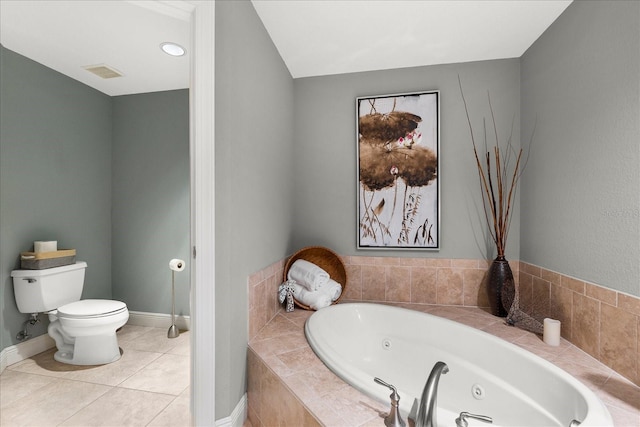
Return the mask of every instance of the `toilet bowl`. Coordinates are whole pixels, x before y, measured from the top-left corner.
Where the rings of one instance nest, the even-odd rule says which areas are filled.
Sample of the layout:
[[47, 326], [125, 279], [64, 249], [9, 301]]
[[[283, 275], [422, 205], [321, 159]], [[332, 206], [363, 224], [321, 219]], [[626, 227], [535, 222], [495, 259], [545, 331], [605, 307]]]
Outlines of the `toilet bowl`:
[[111, 363], [120, 359], [121, 355], [116, 336], [116, 331], [126, 323], [129, 317], [129, 313], [125, 304], [119, 301], [105, 300], [95, 299], [97, 300], [83, 300], [64, 305], [48, 313], [50, 322], [48, 333], [55, 340], [58, 350], [54, 355], [55, 360], [64, 363], [79, 365], [94, 365]]
[[84, 283], [85, 270], [87, 265], [84, 261], [69, 265], [40, 270], [14, 270], [11, 274], [13, 279], [14, 293], [19, 312], [34, 316], [38, 313], [47, 313], [50, 321], [48, 333], [55, 341], [58, 350], [53, 357], [59, 362], [78, 365], [98, 365], [114, 362], [121, 357], [115, 332], [126, 323], [130, 315], [125, 302], [101, 299], [90, 299], [80, 300]]

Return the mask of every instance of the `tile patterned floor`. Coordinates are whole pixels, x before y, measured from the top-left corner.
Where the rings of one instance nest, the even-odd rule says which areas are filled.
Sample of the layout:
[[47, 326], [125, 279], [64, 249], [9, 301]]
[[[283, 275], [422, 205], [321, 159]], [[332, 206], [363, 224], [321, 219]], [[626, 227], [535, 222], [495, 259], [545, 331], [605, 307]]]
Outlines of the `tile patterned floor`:
[[44, 352], [6, 368], [0, 377], [0, 425], [4, 427], [25, 426], [137, 426], [165, 426], [178, 427], [190, 425], [189, 395], [190, 375], [190, 332], [183, 332], [176, 339], [167, 339], [167, 329], [125, 325], [118, 333], [118, 341], [123, 353], [119, 361], [105, 365], [88, 367], [63, 364], [53, 360], [54, 349]]

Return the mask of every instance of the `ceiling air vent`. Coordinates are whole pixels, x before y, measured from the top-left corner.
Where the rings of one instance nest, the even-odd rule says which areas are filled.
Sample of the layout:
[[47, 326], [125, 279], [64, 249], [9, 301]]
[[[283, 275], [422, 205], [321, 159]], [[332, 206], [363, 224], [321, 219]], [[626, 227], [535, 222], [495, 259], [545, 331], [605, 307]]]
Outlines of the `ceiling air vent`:
[[94, 65], [82, 67], [92, 73], [104, 79], [109, 79], [123, 76], [123, 74], [116, 70], [104, 64]]

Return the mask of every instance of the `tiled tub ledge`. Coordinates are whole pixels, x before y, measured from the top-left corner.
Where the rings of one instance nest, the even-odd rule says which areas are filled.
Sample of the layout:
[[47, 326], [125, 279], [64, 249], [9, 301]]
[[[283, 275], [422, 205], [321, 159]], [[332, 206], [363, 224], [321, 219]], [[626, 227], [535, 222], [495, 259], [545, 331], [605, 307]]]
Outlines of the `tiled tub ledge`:
[[[389, 409], [387, 404], [379, 403], [353, 388], [331, 372], [315, 354], [307, 343], [304, 333], [304, 323], [313, 312], [297, 309], [289, 314], [281, 310], [257, 334], [249, 343], [248, 356], [248, 389], [249, 419], [254, 427], [291, 426], [384, 426], [383, 419]], [[564, 339], [558, 347], [552, 347], [543, 343], [540, 336], [505, 324], [503, 319], [495, 317], [479, 308], [469, 307], [416, 304], [390, 304], [428, 313], [450, 319], [487, 332], [519, 346], [547, 360], [568, 372], [588, 386], [607, 405], [616, 426], [640, 426], [640, 388]]]

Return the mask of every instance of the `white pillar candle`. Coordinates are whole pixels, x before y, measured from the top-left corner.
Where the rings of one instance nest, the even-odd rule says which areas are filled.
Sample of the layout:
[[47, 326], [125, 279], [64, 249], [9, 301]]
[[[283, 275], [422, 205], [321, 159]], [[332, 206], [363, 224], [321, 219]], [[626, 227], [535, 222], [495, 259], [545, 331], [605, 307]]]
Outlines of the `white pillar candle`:
[[547, 344], [553, 346], [559, 346], [560, 342], [560, 337], [561, 321], [549, 318], [544, 319], [543, 337], [543, 341]]

